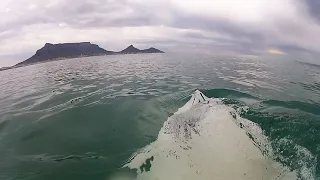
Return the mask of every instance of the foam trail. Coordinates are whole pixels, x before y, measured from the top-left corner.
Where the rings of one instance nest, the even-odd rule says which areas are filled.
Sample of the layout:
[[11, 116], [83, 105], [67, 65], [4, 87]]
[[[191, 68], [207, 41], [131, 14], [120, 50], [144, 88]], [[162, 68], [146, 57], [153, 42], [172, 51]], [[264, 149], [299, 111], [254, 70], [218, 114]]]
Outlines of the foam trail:
[[275, 162], [262, 155], [269, 149], [267, 140], [262, 134], [262, 130], [254, 123], [248, 120], [240, 118], [237, 114], [235, 110], [223, 104], [221, 100], [208, 98], [199, 91], [196, 91], [190, 100], [171, 117], [169, 117], [160, 131], [157, 140], [149, 145], [133, 156], [130, 162], [124, 166], [133, 169], [137, 169], [137, 179], [142, 180], [196, 180], [228, 180], [226, 179], [249, 180], [269, 179], [276, 180], [289, 180], [297, 179], [295, 172], [290, 172]]

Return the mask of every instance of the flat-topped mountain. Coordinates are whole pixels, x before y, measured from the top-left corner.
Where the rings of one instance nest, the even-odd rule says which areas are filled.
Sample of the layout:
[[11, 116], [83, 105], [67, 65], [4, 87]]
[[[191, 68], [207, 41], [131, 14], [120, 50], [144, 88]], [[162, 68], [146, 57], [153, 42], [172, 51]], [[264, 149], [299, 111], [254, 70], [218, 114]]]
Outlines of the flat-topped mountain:
[[91, 44], [90, 42], [82, 42], [78, 43], [73, 43], [53, 44], [47, 43], [40, 49], [36, 51], [35, 55], [24, 61], [14, 66], [18, 66], [31, 64], [53, 60], [73, 58], [87, 56], [98, 56], [105, 55], [124, 54], [128, 54], [151, 53], [164, 53], [164, 52], [154, 48], [152, 48], [141, 50], [136, 48], [132, 45], [131, 45], [125, 49], [119, 52], [115, 52], [106, 50], [102, 48], [95, 44]]
[[37, 63], [38, 62], [52, 60], [66, 58], [72, 58], [84, 56], [91, 56], [100, 55], [113, 54], [113, 52], [104, 50], [104, 49], [99, 47], [98, 45], [92, 44], [89, 42], [83, 42], [79, 43], [74, 43], [54, 44], [46, 43], [41, 49], [37, 50], [35, 55], [34, 55], [28, 59], [16, 65], [21, 65]]

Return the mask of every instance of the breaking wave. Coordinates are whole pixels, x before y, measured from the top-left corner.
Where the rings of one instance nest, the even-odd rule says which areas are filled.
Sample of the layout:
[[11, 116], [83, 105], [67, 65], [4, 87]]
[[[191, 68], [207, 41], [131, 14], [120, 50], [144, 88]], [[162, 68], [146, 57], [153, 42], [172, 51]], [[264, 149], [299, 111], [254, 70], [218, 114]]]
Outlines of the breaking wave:
[[[176, 180], [200, 179], [198, 180], [215, 179], [280, 179], [285, 180], [300, 179], [307, 180], [316, 178], [316, 169], [317, 161], [310, 151], [303, 147], [286, 138], [274, 139], [268, 136], [268, 131], [261, 128], [259, 124], [244, 118], [244, 116], [252, 114], [252, 110], [243, 104], [239, 103], [237, 105], [230, 103], [227, 98], [221, 98], [233, 96], [233, 103], [235, 99], [248, 98], [258, 100], [252, 96], [231, 90], [215, 90], [214, 95], [219, 98], [208, 98], [201, 92], [197, 90], [192, 95], [189, 101], [175, 113], [165, 122], [158, 135], [158, 139], [135, 153], [119, 171], [109, 179], [116, 179], [163, 180], [173, 179]], [[211, 96], [213, 90], [203, 91]], [[285, 151], [292, 151], [288, 157]]]

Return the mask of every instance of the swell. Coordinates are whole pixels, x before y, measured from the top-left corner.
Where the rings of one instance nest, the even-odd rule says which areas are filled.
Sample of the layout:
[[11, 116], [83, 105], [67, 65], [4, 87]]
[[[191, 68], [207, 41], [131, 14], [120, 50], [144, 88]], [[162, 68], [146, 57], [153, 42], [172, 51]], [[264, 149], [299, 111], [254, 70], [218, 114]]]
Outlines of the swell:
[[283, 108], [296, 109], [303, 112], [310, 113], [316, 115], [320, 115], [320, 106], [316, 104], [312, 104], [298, 101], [288, 101], [270, 100], [264, 100], [266, 101], [262, 101], [262, 104], [269, 106], [276, 107], [278, 106]]
[[225, 98], [225, 101], [228, 102], [232, 101], [235, 104], [243, 104], [247, 103], [241, 99], [243, 98], [247, 98], [258, 101], [250, 106], [255, 107], [261, 107], [259, 108], [268, 107], [274, 107], [291, 109], [300, 111], [306, 113], [310, 113], [314, 115], [320, 115], [320, 105], [315, 103], [313, 104], [305, 102], [297, 101], [283, 101], [270, 99], [266, 99], [261, 97], [257, 97], [257, 95], [253, 95], [248, 93], [230, 89], [203, 89], [205, 90], [201, 90], [207, 97], [212, 98]]
[[251, 95], [247, 93], [235, 90], [229, 89], [201, 89], [200, 91], [204, 93], [207, 97], [212, 98], [245, 98], [249, 98], [258, 99], [253, 95]]

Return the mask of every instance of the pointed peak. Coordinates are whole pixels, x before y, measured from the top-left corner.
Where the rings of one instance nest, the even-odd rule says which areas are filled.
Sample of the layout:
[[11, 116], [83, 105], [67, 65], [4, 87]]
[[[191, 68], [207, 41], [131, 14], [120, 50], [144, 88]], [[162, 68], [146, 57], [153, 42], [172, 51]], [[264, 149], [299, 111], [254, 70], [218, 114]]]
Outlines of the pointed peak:
[[132, 45], [131, 45], [126, 48], [127, 49], [138, 49]]
[[141, 50], [137, 48], [132, 45], [129, 46], [125, 49], [121, 51], [120, 52], [120, 53], [127, 54], [133, 54], [140, 53]]

